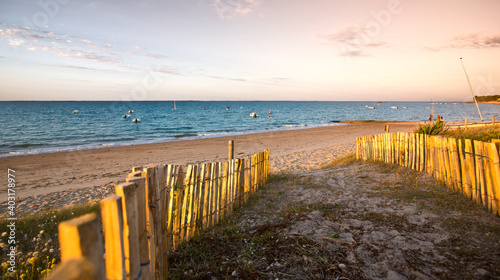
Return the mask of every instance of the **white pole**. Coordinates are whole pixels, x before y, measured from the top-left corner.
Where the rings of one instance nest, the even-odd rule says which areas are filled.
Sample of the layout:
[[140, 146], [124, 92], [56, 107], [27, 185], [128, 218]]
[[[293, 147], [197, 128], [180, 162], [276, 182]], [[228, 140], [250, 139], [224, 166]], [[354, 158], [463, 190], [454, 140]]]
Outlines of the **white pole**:
[[468, 82], [470, 89], [472, 95], [476, 105], [477, 109], [479, 113], [480, 118], [482, 122], [484, 121], [480, 111], [479, 108], [476, 97], [473, 92], [472, 86], [471, 86], [469, 78], [465, 68], [461, 56], [460, 60], [462, 65]]

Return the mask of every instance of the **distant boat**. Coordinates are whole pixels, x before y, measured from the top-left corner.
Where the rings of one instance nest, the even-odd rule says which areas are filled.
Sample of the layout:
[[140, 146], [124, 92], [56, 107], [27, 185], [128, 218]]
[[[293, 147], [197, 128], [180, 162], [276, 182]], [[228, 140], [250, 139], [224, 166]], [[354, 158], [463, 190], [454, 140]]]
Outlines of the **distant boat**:
[[76, 114], [80, 111], [76, 110], [73, 110], [72, 113], [74, 114]]
[[253, 112], [248, 115], [252, 118], [258, 118], [259, 116], [255, 113], [257, 112]]
[[375, 109], [375, 107], [371, 106], [365, 106], [370, 109]]
[[174, 106], [172, 110], [175, 111], [177, 110], [175, 102], [175, 99], [174, 102]]
[[271, 115], [272, 114], [271, 109], [266, 113], [269, 115]]
[[407, 109], [409, 107], [403, 107], [403, 109]]
[[128, 114], [124, 115], [121, 117], [126, 119], [127, 117], [128, 119], [130, 115]]
[[231, 110], [230, 107], [226, 107], [226, 110]]
[[390, 108], [394, 109], [398, 109], [398, 107], [397, 106], [393, 106]]
[[135, 112], [133, 110], [129, 110], [128, 113], [131, 114]]
[[131, 121], [134, 123], [139, 123], [140, 122], [140, 118], [135, 118]]

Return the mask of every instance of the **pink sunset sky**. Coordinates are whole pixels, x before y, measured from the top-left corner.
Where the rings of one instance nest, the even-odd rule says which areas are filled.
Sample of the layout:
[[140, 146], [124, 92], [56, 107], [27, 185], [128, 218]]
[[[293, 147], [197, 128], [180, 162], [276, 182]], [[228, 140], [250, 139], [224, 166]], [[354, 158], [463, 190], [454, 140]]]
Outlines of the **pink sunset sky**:
[[432, 1], [428, 0], [332, 0], [328, 1], [270, 0], [228, 0], [110, 1], [44, 0], [40, 1], [2, 0], [0, 4], [0, 100], [287, 100], [356, 101], [360, 100], [431, 101], [470, 101], [471, 95], [460, 60], [462, 56], [476, 95], [500, 94], [500, 0], [471, 1], [455, 0]]

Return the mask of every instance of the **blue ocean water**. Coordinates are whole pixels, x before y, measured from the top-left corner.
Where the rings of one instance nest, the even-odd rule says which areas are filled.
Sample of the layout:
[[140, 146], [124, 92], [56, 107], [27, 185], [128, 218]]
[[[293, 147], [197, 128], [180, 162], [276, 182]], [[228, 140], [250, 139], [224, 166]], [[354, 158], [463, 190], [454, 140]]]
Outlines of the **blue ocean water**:
[[[434, 116], [441, 115], [448, 121], [463, 121], [465, 117], [470, 121], [480, 121], [475, 104], [452, 103], [430, 104], [426, 102], [303, 102], [281, 101], [277, 102], [257, 101], [176, 101], [177, 111], [172, 110], [174, 104], [170, 101], [118, 102], [20, 102], [0, 102], [0, 110], [3, 120], [0, 124], [0, 156], [50, 152], [169, 141], [208, 137], [214, 137], [259, 132], [333, 125], [341, 125], [331, 121], [356, 120], [377, 120], [422, 121], [428, 120], [433, 105]], [[485, 120], [490, 120], [494, 113], [498, 115], [500, 106], [480, 104], [481, 112]], [[128, 119], [121, 118], [130, 110], [135, 111]], [[255, 119], [248, 116], [255, 111], [260, 117]], [[141, 123], [133, 123], [132, 118], [140, 118]], [[270, 120], [267, 113], [270, 109], [272, 113]], [[365, 106], [372, 106], [376, 109], [370, 109]], [[396, 105], [399, 109], [390, 109]], [[75, 110], [79, 111], [75, 114], [71, 113]]]

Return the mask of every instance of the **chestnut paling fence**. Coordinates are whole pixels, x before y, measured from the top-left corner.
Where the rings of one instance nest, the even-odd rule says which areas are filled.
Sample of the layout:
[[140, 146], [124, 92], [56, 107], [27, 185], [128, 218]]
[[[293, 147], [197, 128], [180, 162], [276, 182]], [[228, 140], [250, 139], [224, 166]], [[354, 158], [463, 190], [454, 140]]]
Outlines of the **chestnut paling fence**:
[[270, 174], [270, 149], [242, 159], [233, 159], [224, 163], [209, 163], [185, 166], [171, 165], [156, 165], [136, 168], [128, 175], [126, 183], [116, 186], [116, 194], [101, 200], [101, 212], [105, 251], [102, 243], [97, 214], [88, 214], [59, 224], [59, 240], [61, 251], [61, 265], [54, 270], [48, 279], [168, 279], [168, 253], [178, 248], [183, 241], [188, 241], [194, 236], [218, 223], [232, 212], [237, 207], [242, 206], [257, 189], [265, 183]]
[[427, 172], [453, 190], [462, 194], [476, 203], [484, 206], [495, 215], [500, 216], [500, 171], [499, 144], [498, 140], [494, 140], [490, 143], [465, 139], [466, 140], [420, 134], [408, 133], [387, 133], [370, 136], [358, 137], [356, 157], [363, 160], [381, 161], [388, 163], [397, 164], [423, 172]]

